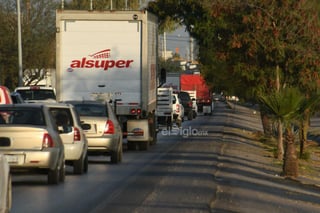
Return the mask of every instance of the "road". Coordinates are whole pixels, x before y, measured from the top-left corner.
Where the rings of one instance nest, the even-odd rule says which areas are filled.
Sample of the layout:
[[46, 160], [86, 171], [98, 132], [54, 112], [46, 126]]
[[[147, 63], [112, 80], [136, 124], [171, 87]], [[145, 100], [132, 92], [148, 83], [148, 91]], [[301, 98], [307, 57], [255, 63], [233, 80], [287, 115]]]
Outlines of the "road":
[[279, 166], [273, 165], [272, 159], [264, 150], [261, 145], [250, 138], [250, 132], [260, 130], [257, 115], [252, 115], [251, 111], [240, 107], [235, 110], [228, 109], [224, 103], [218, 103], [212, 116], [199, 116], [194, 120], [184, 122], [181, 129], [175, 128], [171, 132], [164, 130], [159, 132], [157, 145], [153, 146], [147, 151], [124, 151], [123, 163], [116, 165], [108, 163], [109, 159], [102, 157], [89, 157], [89, 169], [88, 174], [80, 176], [72, 175], [71, 168], [67, 169], [66, 183], [51, 186], [47, 185], [45, 176], [13, 176], [13, 204], [12, 213], [39, 213], [61, 213], [65, 212], [90, 213], [108, 212], [117, 213], [139, 213], [150, 212], [154, 213], [223, 212], [320, 212], [320, 201], [319, 188], [303, 185], [297, 182], [286, 180], [279, 176]]

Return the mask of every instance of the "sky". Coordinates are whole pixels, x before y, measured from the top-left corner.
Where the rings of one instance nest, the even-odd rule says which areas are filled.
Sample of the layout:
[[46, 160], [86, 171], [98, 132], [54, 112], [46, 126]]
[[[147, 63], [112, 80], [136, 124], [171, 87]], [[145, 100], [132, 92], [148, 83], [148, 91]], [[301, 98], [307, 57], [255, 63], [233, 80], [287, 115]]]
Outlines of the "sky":
[[[190, 37], [188, 32], [186, 32], [184, 27], [181, 27], [179, 28], [173, 32], [169, 33], [166, 33], [166, 47], [167, 51], [172, 51], [173, 53], [177, 53], [183, 58], [190, 59]], [[162, 36], [161, 34], [160, 39], [163, 39], [163, 35]], [[163, 42], [162, 40], [161, 43]]]

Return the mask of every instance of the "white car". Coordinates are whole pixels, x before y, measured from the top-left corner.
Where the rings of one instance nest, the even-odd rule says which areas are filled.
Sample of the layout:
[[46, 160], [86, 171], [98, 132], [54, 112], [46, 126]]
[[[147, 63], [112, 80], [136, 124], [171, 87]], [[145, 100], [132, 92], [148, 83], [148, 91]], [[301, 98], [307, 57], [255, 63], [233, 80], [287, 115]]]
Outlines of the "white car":
[[66, 165], [69, 165], [73, 167], [73, 174], [80, 174], [87, 173], [88, 169], [88, 142], [83, 129], [82, 128], [80, 118], [74, 106], [70, 104], [62, 103], [45, 103], [54, 118], [60, 134], [60, 136], [64, 145], [65, 157], [65, 161]]
[[173, 121], [179, 126], [177, 127], [181, 127], [181, 124], [184, 120], [184, 108], [179, 97], [178, 98], [178, 94], [173, 94], [173, 106], [172, 104], [173, 110]]
[[14, 92], [18, 92], [21, 96], [23, 98], [24, 102], [30, 103], [35, 102], [46, 102], [50, 103], [52, 102], [56, 102], [56, 95], [55, 90], [53, 87], [35, 86], [37, 85], [33, 86], [29, 86], [19, 87], [15, 88]]
[[10, 212], [12, 203], [12, 185], [11, 181], [10, 168], [8, 163], [4, 155], [0, 154], [0, 199], [0, 213], [3, 213]]
[[110, 161], [114, 164], [122, 162], [123, 150], [122, 145], [123, 143], [122, 138], [123, 136], [122, 131], [117, 118], [109, 103], [105, 103], [97, 101], [86, 101], [67, 101], [67, 103], [74, 105], [80, 117], [82, 124], [84, 130], [88, 141], [88, 155], [101, 155], [110, 156]]
[[49, 184], [57, 184], [65, 181], [65, 159], [64, 146], [54, 120], [45, 104], [26, 103], [22, 104], [6, 104], [0, 105], [0, 153], [4, 154], [10, 166], [10, 173], [20, 172], [27, 173], [47, 174]]

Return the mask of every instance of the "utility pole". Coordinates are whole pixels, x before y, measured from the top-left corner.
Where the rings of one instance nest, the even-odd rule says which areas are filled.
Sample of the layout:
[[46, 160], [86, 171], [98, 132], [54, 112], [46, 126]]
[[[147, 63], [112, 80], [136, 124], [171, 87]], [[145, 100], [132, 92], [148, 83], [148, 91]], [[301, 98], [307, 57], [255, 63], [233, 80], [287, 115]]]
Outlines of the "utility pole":
[[193, 51], [194, 47], [194, 40], [190, 35], [190, 62], [192, 63], [194, 59], [193, 55], [194, 55]]
[[23, 86], [23, 82], [22, 80], [23, 76], [22, 61], [22, 53], [21, 30], [21, 25], [20, 8], [20, 0], [17, 0], [17, 16], [18, 34], [18, 57], [19, 71], [18, 76], [19, 80], [18, 84], [19, 86]]

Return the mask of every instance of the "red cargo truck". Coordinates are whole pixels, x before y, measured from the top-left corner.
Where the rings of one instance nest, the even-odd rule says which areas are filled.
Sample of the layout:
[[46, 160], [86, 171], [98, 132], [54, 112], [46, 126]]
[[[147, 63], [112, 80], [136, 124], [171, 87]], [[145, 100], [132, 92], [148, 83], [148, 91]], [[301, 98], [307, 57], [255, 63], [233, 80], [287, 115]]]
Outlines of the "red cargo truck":
[[212, 97], [212, 93], [210, 89], [203, 78], [200, 74], [181, 74], [180, 77], [180, 87], [182, 91], [196, 91], [196, 99], [198, 110], [198, 112], [202, 112], [206, 115], [208, 114], [212, 114], [213, 106]]

